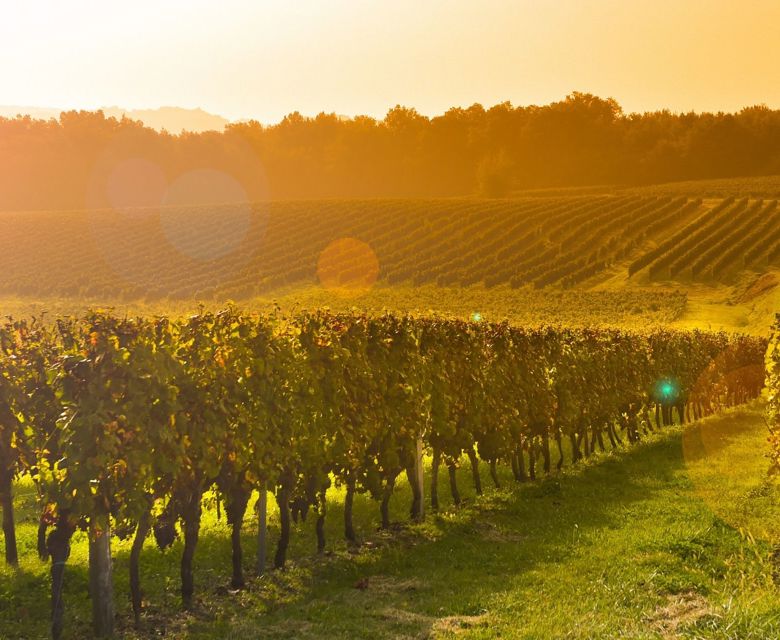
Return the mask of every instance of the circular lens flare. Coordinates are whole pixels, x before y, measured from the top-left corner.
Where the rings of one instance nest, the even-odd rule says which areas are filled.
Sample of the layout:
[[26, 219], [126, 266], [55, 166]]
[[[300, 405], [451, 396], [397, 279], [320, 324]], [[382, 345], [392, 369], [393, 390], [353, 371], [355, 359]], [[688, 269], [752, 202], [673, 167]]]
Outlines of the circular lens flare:
[[320, 283], [327, 290], [344, 295], [357, 295], [367, 292], [377, 281], [379, 273], [379, 260], [369, 244], [355, 238], [347, 237], [338, 239], [330, 243], [320, 254], [317, 265], [317, 276]]
[[773, 540], [779, 532], [773, 518], [757, 517], [756, 510], [773, 508], [775, 497], [765, 486], [768, 463], [761, 450], [766, 440], [765, 425], [755, 414], [761, 409], [743, 408], [726, 411], [726, 401], [745, 384], [759, 390], [763, 385], [764, 370], [760, 364], [743, 365], [735, 360], [735, 352], [728, 349], [713, 360], [694, 385], [689, 401], [698, 408], [695, 414], [716, 412], [688, 426], [682, 434], [682, 451], [687, 475], [691, 482], [695, 493], [717, 517], [732, 527], [746, 531], [756, 538]]
[[169, 242], [183, 254], [199, 261], [210, 261], [234, 253], [247, 235], [251, 222], [251, 210], [246, 192], [240, 183], [230, 175], [214, 169], [200, 169], [182, 174], [170, 185], [166, 193], [160, 219], [162, 228]]
[[120, 210], [143, 208], [159, 208], [166, 191], [167, 183], [165, 176], [160, 166], [148, 160], [141, 158], [130, 158], [117, 164], [111, 171], [106, 182], [106, 195], [108, 202], [113, 209]]

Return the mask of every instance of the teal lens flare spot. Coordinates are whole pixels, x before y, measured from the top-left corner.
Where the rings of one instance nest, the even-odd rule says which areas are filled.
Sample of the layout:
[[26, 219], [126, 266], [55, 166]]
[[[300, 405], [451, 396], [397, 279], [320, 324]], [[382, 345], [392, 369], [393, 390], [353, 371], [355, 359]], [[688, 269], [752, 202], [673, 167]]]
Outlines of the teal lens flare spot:
[[656, 388], [656, 392], [658, 397], [663, 400], [668, 400], [676, 398], [678, 394], [678, 391], [674, 383], [669, 381], [658, 381]]

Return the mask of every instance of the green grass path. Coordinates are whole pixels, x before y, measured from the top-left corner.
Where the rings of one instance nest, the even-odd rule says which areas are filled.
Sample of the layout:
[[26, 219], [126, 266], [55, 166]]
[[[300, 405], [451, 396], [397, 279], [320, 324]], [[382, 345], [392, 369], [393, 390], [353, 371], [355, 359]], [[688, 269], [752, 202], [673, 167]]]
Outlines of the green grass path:
[[[350, 553], [341, 540], [341, 495], [334, 491], [328, 520], [329, 554], [315, 559], [313, 521], [295, 527], [290, 569], [251, 581], [249, 590], [233, 594], [227, 590], [230, 558], [226, 522], [209, 509], [196, 559], [197, 611], [183, 615], [177, 603], [179, 542], [163, 555], [148, 542], [142, 561], [142, 581], [148, 602], [143, 633], [131, 631], [126, 572], [129, 543], [115, 544], [119, 637], [132, 638], [400, 638], [780, 638], [780, 595], [773, 581], [772, 546], [780, 537], [780, 508], [776, 489], [766, 482], [765, 435], [761, 404], [705, 420], [685, 430], [676, 427], [648, 438], [639, 446], [600, 455], [588, 463], [532, 484], [517, 486], [504, 471], [502, 490], [488, 489], [482, 498], [475, 498], [464, 469], [459, 482], [468, 504], [457, 511], [447, 501], [446, 481], [442, 474], [443, 511], [417, 526], [399, 525], [389, 534], [375, 531], [379, 508], [365, 498], [356, 503], [356, 518], [365, 543], [357, 553]], [[44, 638], [47, 631], [47, 566], [35, 558], [31, 488], [20, 488], [22, 570], [17, 574], [0, 568], [0, 638]], [[86, 545], [80, 535], [74, 546], [66, 581], [68, 638], [88, 637], [90, 605], [86, 595]], [[403, 485], [391, 504], [395, 519], [404, 522], [410, 493]], [[246, 525], [245, 550], [249, 564], [255, 551], [252, 518]], [[276, 520], [272, 513], [271, 540], [276, 538]]]

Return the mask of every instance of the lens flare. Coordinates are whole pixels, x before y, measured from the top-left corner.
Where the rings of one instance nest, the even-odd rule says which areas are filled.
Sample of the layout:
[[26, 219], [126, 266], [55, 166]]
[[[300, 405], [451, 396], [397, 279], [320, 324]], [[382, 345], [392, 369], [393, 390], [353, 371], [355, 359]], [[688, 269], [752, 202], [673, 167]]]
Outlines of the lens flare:
[[[210, 261], [232, 253], [237, 249], [247, 235], [251, 222], [251, 210], [245, 190], [236, 179], [224, 172], [212, 169], [199, 169], [182, 174], [169, 186], [163, 202], [165, 206], [161, 211], [161, 226], [169, 242], [183, 254], [200, 261]], [[186, 206], [192, 202], [198, 202], [198, 207]]]
[[675, 382], [667, 379], [656, 381], [655, 388], [655, 396], [658, 401], [664, 403], [675, 401], [679, 395], [679, 390]]
[[130, 158], [117, 164], [111, 171], [106, 182], [106, 198], [112, 209], [121, 211], [129, 209], [143, 208], [142, 214], [156, 214], [165, 194], [167, 183], [164, 173], [160, 166], [143, 158]]
[[[755, 443], [763, 443], [765, 435], [762, 429], [756, 434], [754, 425], [744, 412], [721, 411], [725, 408], [721, 403], [740, 385], [751, 384], [759, 388], [763, 386], [764, 370], [760, 364], [743, 366], [736, 362], [733, 353], [728, 349], [718, 356], [702, 374], [694, 386], [689, 401], [699, 407], [697, 414], [709, 408], [714, 414], [688, 426], [682, 434], [682, 451], [688, 477], [697, 496], [709, 507], [713, 514], [732, 527], [746, 531], [756, 538], [771, 540], [775, 538], [773, 518], [756, 517], [751, 510], [744, 508], [744, 497], [747, 491], [757, 492], [753, 501], [764, 501], [767, 509], [771, 509], [772, 493], [763, 496], [761, 486], [756, 480], [764, 474], [767, 463], [761, 451], [757, 451]], [[712, 371], [723, 370], [725, 365], [727, 373], [721, 377], [714, 376]]]
[[375, 283], [379, 274], [379, 262], [375, 253], [367, 243], [355, 238], [348, 237], [338, 239], [330, 243], [320, 254], [317, 265], [317, 276], [321, 285], [326, 289], [338, 294], [352, 296], [367, 292]]

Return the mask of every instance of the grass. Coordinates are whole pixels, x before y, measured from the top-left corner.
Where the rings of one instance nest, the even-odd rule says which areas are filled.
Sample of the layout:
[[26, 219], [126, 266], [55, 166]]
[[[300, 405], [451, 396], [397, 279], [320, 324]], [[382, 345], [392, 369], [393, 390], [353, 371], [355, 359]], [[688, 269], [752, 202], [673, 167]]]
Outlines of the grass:
[[[566, 326], [608, 326], [639, 330], [660, 326], [669, 326], [681, 329], [721, 330], [764, 335], [768, 333], [780, 300], [780, 288], [774, 286], [777, 277], [774, 271], [763, 275], [748, 274], [735, 286], [711, 286], [690, 282], [684, 287], [670, 283], [635, 283], [619, 270], [609, 278], [596, 283], [592, 289], [539, 290], [501, 286], [486, 289], [482, 284], [463, 287], [414, 286], [377, 284], [368, 290], [356, 292], [332, 291], [317, 285], [293, 286], [237, 303], [244, 309], [269, 312], [277, 305], [289, 313], [302, 309], [328, 308], [333, 311], [361, 310], [376, 314], [389, 310], [399, 313], [438, 314], [466, 319], [477, 311], [487, 321], [507, 321], [517, 325], [560, 324]], [[217, 309], [226, 305], [226, 300], [139, 301], [131, 302], [108, 298], [24, 298], [0, 297], [0, 316], [28, 317], [46, 312], [47, 318], [82, 313], [89, 308], [113, 308], [117, 314], [186, 316], [196, 312], [201, 304], [208, 309]], [[773, 286], [753, 292], [755, 283], [768, 281]]]
[[[475, 497], [464, 468], [459, 483], [468, 503], [458, 510], [449, 503], [443, 474], [443, 510], [420, 525], [405, 525], [410, 491], [400, 485], [390, 507], [397, 524], [390, 533], [376, 531], [378, 507], [362, 496], [356, 503], [356, 520], [364, 545], [351, 553], [341, 540], [341, 493], [334, 490], [330, 498], [327, 556], [315, 558], [313, 523], [299, 524], [294, 531], [290, 568], [251, 581], [248, 591], [228, 591], [229, 551], [226, 523], [208, 508], [196, 559], [197, 607], [192, 615], [179, 611], [177, 565], [182, 542], [163, 555], [148, 542], [142, 560], [142, 581], [147, 601], [142, 634], [131, 630], [127, 582], [128, 542], [114, 545], [119, 637], [127, 638], [245, 639], [250, 638], [605, 638], [767, 638], [780, 636], [780, 604], [773, 577], [772, 549], [780, 534], [778, 493], [766, 480], [765, 429], [760, 402], [686, 428], [674, 427], [648, 438], [636, 448], [616, 450], [532, 484], [516, 485], [504, 469], [502, 489], [488, 489], [483, 497]], [[0, 570], [0, 638], [45, 638], [47, 631], [47, 566], [36, 558], [32, 488], [24, 484], [19, 491], [21, 571]], [[82, 535], [77, 535], [66, 576], [67, 638], [88, 636], [90, 604], [87, 597], [86, 546]], [[249, 564], [255, 550], [252, 518], [247, 519], [244, 542]], [[277, 536], [276, 515], [271, 513], [271, 541]]]
[[[242, 308], [269, 311], [277, 305], [287, 311], [305, 309], [328, 308], [334, 311], [347, 311], [354, 308], [380, 314], [385, 310], [426, 314], [433, 312], [465, 319], [478, 311], [485, 320], [496, 321], [508, 320], [517, 325], [564, 324], [568, 326], [603, 325], [638, 328], [668, 324], [681, 318], [686, 306], [686, 293], [671, 289], [586, 291], [582, 290], [541, 291], [528, 288], [511, 289], [507, 285], [488, 289], [481, 285], [465, 287], [410, 286], [378, 284], [369, 290], [352, 292], [328, 290], [318, 285], [295, 286], [281, 289], [272, 294], [238, 302]], [[160, 303], [123, 302], [118, 300], [84, 299], [46, 299], [2, 298], [0, 302], [0, 315], [29, 316], [47, 312], [48, 317], [65, 314], [78, 314], [90, 307], [112, 307], [120, 314], [151, 314], [188, 315], [198, 310], [198, 300]], [[205, 304], [206, 308], [221, 308], [226, 302], [213, 300]]]

